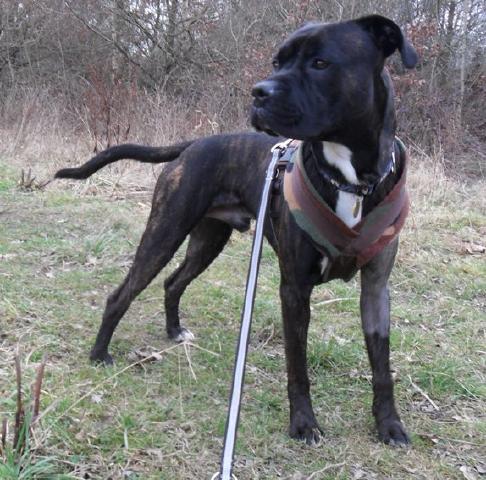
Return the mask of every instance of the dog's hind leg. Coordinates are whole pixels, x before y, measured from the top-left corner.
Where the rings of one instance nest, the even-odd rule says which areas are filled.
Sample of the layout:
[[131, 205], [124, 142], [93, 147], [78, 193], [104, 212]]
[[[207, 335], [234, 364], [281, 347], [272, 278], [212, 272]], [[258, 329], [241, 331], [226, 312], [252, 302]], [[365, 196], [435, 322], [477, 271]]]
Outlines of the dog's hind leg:
[[[197, 187], [200, 183], [197, 176], [189, 176], [182, 180], [180, 170], [176, 167], [169, 170], [165, 178], [159, 179], [154, 195], [151, 213], [137, 250], [133, 264], [123, 282], [108, 298], [98, 334], [90, 355], [91, 360], [111, 363], [112, 359], [108, 352], [108, 347], [114, 331], [120, 320], [138, 294], [145, 289], [160, 271], [168, 263], [191, 230], [197, 225], [207, 209], [211, 201], [211, 195], [203, 195], [202, 189]], [[189, 201], [191, 192], [198, 192], [199, 197]]]
[[185, 259], [181, 265], [167, 278], [164, 285], [165, 291], [166, 328], [169, 338], [179, 342], [193, 338], [192, 333], [180, 325], [179, 308], [180, 299], [187, 286], [210, 265], [223, 249], [230, 237], [233, 229], [230, 225], [219, 220], [204, 217], [191, 233]]
[[171, 258], [186, 236], [184, 232], [174, 235], [173, 229], [169, 238], [165, 239], [160, 235], [147, 234], [150, 225], [150, 221], [136, 254], [133, 264], [121, 285], [108, 297], [100, 328], [90, 355], [91, 360], [112, 364], [112, 359], [108, 352], [108, 347], [115, 329], [132, 302], [142, 290], [144, 290]]
[[388, 279], [393, 266], [398, 244], [398, 240], [386, 248], [361, 269], [361, 297], [360, 302], [362, 325], [372, 371], [373, 399], [373, 411], [380, 440], [388, 444], [407, 445], [410, 441], [397, 413], [394, 400], [393, 383], [390, 371], [390, 352], [389, 341], [390, 319], [390, 303], [388, 287]]

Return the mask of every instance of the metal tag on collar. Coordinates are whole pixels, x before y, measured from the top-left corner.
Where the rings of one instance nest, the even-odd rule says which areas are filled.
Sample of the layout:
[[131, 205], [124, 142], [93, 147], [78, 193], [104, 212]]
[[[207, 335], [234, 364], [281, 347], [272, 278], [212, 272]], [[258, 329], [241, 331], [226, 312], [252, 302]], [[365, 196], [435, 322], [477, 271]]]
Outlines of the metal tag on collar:
[[366, 196], [373, 192], [373, 186], [371, 185], [362, 185], [359, 193], [361, 194], [359, 195]]
[[356, 218], [357, 218], [361, 211], [361, 206], [363, 198], [361, 196], [357, 196], [353, 210], [353, 217]]

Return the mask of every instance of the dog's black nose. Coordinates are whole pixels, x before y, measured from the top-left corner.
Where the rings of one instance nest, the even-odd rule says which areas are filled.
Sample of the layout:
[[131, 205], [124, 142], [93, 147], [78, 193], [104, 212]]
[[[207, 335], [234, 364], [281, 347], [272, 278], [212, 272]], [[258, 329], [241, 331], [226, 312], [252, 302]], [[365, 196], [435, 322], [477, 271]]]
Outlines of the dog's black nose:
[[276, 90], [276, 82], [271, 80], [264, 80], [264, 81], [257, 83], [253, 88], [251, 93], [257, 103], [263, 103], [267, 99], [275, 94]]

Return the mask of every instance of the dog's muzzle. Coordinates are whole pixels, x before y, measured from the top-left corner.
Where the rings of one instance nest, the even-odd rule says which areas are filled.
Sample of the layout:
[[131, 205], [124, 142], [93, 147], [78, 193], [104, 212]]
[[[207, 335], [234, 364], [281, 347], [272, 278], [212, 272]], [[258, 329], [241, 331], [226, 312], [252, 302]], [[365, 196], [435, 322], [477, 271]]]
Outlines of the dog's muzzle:
[[266, 80], [256, 84], [252, 90], [251, 93], [254, 99], [251, 114], [251, 122], [254, 128], [258, 130], [263, 131], [271, 135], [277, 135], [270, 127], [266, 121], [267, 113], [265, 107], [268, 106], [268, 101], [276, 94], [276, 82], [270, 80]]
[[253, 102], [251, 114], [251, 122], [254, 128], [265, 132], [272, 135], [279, 135], [293, 137], [289, 129], [294, 128], [301, 120], [302, 116], [299, 109], [289, 101], [289, 95], [282, 86], [281, 83], [271, 79], [267, 79], [256, 84], [252, 90]]

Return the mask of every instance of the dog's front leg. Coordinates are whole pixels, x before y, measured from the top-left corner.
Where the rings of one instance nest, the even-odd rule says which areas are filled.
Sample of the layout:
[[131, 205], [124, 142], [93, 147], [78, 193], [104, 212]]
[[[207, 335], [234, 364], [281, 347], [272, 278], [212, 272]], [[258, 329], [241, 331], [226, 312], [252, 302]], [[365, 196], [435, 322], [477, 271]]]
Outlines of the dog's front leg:
[[380, 440], [387, 444], [405, 445], [411, 442], [401, 422], [395, 407], [393, 385], [390, 369], [390, 352], [389, 341], [390, 319], [390, 302], [388, 288], [388, 279], [393, 266], [398, 244], [398, 240], [385, 249], [371, 261], [361, 269], [361, 299], [360, 303], [362, 324], [372, 372], [373, 398], [373, 411]]
[[290, 424], [289, 433], [292, 438], [303, 440], [308, 444], [317, 443], [322, 432], [316, 420], [313, 410], [310, 395], [310, 385], [307, 370], [307, 335], [310, 318], [310, 296], [313, 286], [304, 286], [295, 282], [290, 282], [282, 277], [280, 288], [284, 330], [287, 371], [288, 375], [288, 393], [290, 405]]

